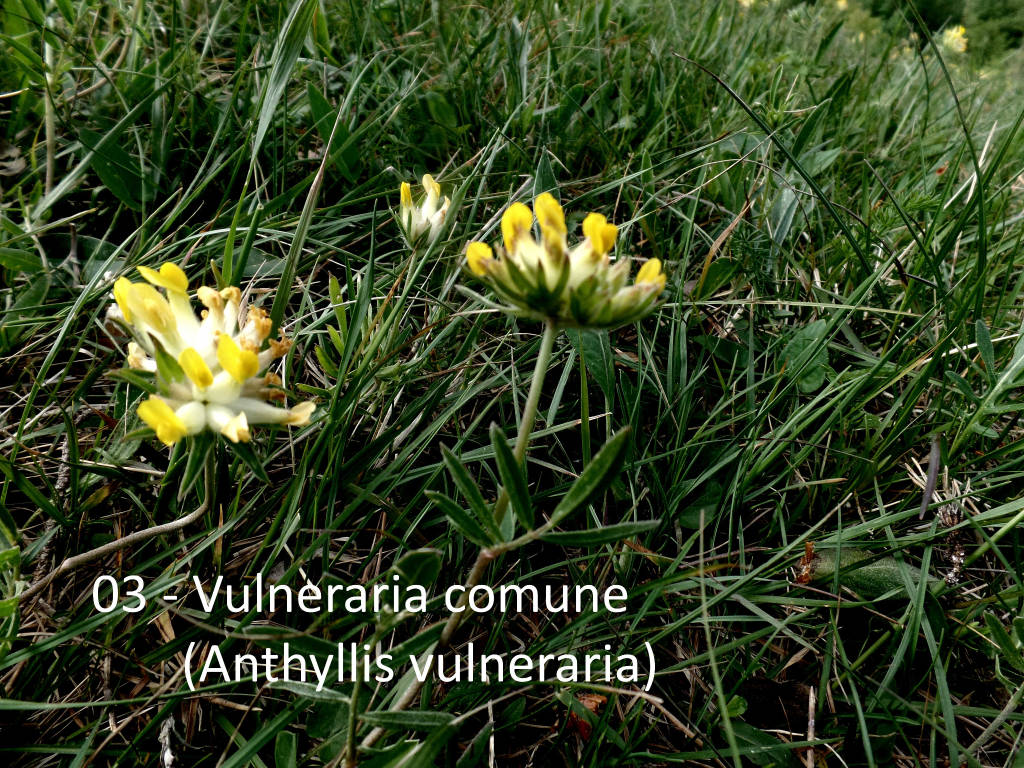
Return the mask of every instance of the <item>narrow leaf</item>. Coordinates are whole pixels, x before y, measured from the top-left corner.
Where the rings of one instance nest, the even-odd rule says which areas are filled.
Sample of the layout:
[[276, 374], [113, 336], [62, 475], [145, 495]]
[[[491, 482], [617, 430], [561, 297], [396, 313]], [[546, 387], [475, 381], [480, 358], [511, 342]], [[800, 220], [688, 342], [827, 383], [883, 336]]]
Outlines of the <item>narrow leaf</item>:
[[482, 547], [486, 547], [495, 542], [474, 519], [453, 500], [444, 494], [436, 491], [427, 491], [426, 494], [433, 503], [440, 508], [454, 528], [472, 542]]
[[532, 530], [534, 526], [534, 516], [525, 476], [521, 466], [516, 460], [501, 428], [496, 424], [492, 423], [490, 430], [490, 435], [499, 471], [505, 491], [508, 495], [514, 514], [526, 530]]
[[544, 541], [564, 546], [596, 546], [619, 541], [656, 528], [660, 522], [656, 520], [614, 524], [590, 530], [576, 531], [564, 531], [548, 533], [541, 537]]
[[363, 714], [362, 719], [370, 724], [392, 729], [403, 730], [433, 730], [437, 728], [446, 726], [454, 720], [454, 715], [445, 712], [418, 710], [410, 710], [408, 711], [387, 711], [367, 712]]
[[615, 434], [602, 448], [573, 484], [551, 515], [551, 524], [555, 525], [583, 506], [607, 486], [621, 467], [625, 457], [625, 450], [629, 443], [631, 428], [625, 427]]
[[448, 449], [442, 445], [442, 454], [444, 462], [454, 481], [470, 506], [471, 510], [478, 520], [495, 538], [500, 540], [500, 535], [492, 516], [490, 508], [485, 501], [478, 487], [463, 463]]
[[316, 0], [299, 0], [291, 8], [283, 26], [271, 58], [271, 69], [260, 107], [260, 115], [251, 155], [255, 157], [271, 123], [278, 103], [284, 93], [294, 67], [305, 43], [317, 5]]

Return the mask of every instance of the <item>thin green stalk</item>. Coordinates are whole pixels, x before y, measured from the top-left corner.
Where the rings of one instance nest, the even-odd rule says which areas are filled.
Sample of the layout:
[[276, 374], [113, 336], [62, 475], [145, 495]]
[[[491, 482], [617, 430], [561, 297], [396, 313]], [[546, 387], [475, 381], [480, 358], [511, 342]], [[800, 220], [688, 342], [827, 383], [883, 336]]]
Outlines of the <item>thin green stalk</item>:
[[[518, 463], [523, 463], [538, 409], [540, 396], [552, 354], [554, 339], [559, 329], [553, 319], [547, 319], [526, 403], [521, 419], [513, 454]], [[484, 548], [480, 552], [469, 576], [457, 607], [463, 609], [467, 603], [469, 592], [482, 578], [487, 566], [496, 555], [496, 548]], [[465, 610], [458, 610], [451, 614], [442, 632], [439, 643], [441, 648], [446, 647], [465, 614]], [[494, 517], [499, 529], [502, 525], [510, 499], [507, 489], [502, 488], [494, 508]]]
[[[531, 384], [517, 434], [513, 455], [519, 463], [523, 463], [536, 417], [543, 385], [552, 355], [554, 340], [559, 329], [554, 320], [547, 319], [545, 326]], [[442, 650], [447, 647], [465, 615], [465, 608], [470, 590], [481, 581], [489, 564], [500, 555], [532, 540], [551, 527], [549, 523], [536, 531], [530, 531], [516, 540], [481, 549], [467, 578], [456, 610], [451, 613], [438, 640], [437, 649]], [[422, 686], [422, 682], [414, 681], [391, 707], [391, 711], [403, 711], [414, 701]], [[495, 504], [494, 513], [496, 521], [500, 529], [509, 501], [509, 495], [503, 487]], [[386, 733], [386, 729], [379, 727], [372, 730], [360, 745], [364, 748], [370, 748]], [[356, 764], [348, 761], [355, 756], [346, 751], [346, 766]], [[354, 735], [354, 728], [350, 727], [349, 734]]]
[[[547, 319], [545, 326], [529, 392], [520, 423], [513, 454], [519, 464], [523, 463], [535, 420], [541, 392], [552, 354], [554, 340], [559, 328], [553, 319]], [[494, 515], [498, 528], [502, 525], [509, 501], [508, 492], [503, 488], [495, 505]]]

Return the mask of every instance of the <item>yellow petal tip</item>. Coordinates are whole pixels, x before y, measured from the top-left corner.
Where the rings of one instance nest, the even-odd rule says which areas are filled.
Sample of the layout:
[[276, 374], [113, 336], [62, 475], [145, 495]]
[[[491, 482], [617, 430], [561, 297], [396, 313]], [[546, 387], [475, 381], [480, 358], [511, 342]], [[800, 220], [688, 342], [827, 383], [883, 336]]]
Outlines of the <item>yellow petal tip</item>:
[[493, 258], [493, 252], [490, 246], [482, 242], [472, 242], [468, 244], [466, 255], [468, 267], [472, 273], [478, 276], [484, 276], [487, 272], [487, 265]]
[[227, 371], [236, 382], [241, 383], [256, 375], [259, 367], [258, 356], [255, 352], [240, 348], [236, 342], [227, 333], [221, 333], [218, 340], [217, 356], [222, 368]]
[[153, 429], [160, 441], [169, 446], [175, 443], [187, 434], [187, 429], [184, 423], [164, 400], [157, 397], [152, 396], [145, 401], [139, 404], [137, 411], [139, 416], [147, 425]]
[[213, 383], [213, 373], [195, 348], [188, 347], [179, 355], [178, 362], [187, 376], [195, 385], [201, 389], [205, 389]]

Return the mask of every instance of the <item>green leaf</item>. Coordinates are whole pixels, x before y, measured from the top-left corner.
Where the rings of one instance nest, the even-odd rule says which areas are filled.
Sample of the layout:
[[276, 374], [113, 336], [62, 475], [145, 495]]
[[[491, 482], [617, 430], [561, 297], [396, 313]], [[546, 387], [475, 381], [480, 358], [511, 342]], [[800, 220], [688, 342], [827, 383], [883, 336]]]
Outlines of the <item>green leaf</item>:
[[739, 753], [747, 757], [753, 765], [777, 768], [797, 767], [799, 763], [794, 759], [789, 748], [776, 737], [742, 721], [731, 722], [739, 749]]
[[449, 725], [455, 718], [452, 714], [446, 712], [419, 710], [406, 710], [404, 711], [381, 711], [367, 712], [362, 715], [362, 719], [369, 724], [395, 730], [431, 730]]
[[577, 531], [562, 531], [547, 533], [541, 537], [544, 541], [562, 546], [578, 547], [597, 546], [622, 540], [656, 528], [661, 522], [656, 520], [614, 524], [589, 530]]
[[584, 362], [586, 369], [594, 379], [600, 388], [606, 399], [612, 400], [614, 396], [615, 382], [614, 357], [611, 346], [609, 333], [605, 330], [580, 330], [568, 329], [566, 333], [568, 337], [577, 348]]
[[270, 486], [271, 481], [260, 459], [249, 444], [240, 442], [231, 444], [232, 450], [253, 472], [260, 481]]
[[275, 742], [275, 764], [276, 768], [296, 768], [297, 764], [297, 738], [294, 732], [284, 730], [279, 732]]
[[[332, 128], [335, 132], [333, 143], [332, 157], [337, 169], [348, 182], [354, 183], [358, 180], [354, 169], [358, 167], [360, 158], [359, 149], [345, 123], [337, 120], [337, 112], [315, 86], [311, 82], [307, 87], [307, 95], [317, 131], [325, 146], [331, 139]], [[333, 127], [337, 121], [337, 128]]]
[[487, 547], [498, 541], [497, 537], [492, 537], [464, 510], [451, 498], [442, 493], [428, 490], [426, 495], [446, 516], [453, 527], [469, 540], [481, 547]]
[[152, 374], [143, 373], [129, 368], [114, 369], [107, 372], [106, 376], [112, 379], [123, 381], [137, 387], [148, 394], [152, 394], [156, 393], [156, 385]]
[[516, 460], [513, 452], [509, 445], [501, 428], [496, 424], [492, 423], [490, 427], [490, 435], [495, 454], [496, 461], [505, 491], [508, 495], [514, 514], [526, 530], [532, 530], [535, 524], [532, 505], [523, 468]]
[[998, 647], [1003, 659], [1018, 671], [1024, 671], [1024, 658], [1016, 644], [997, 618], [992, 613], [986, 613], [984, 618], [991, 637]]
[[804, 393], [813, 393], [824, 384], [828, 371], [827, 324], [825, 320], [817, 320], [796, 331], [782, 352], [781, 359], [788, 377], [796, 383], [799, 390]]
[[0, 266], [14, 271], [30, 273], [35, 273], [41, 271], [43, 266], [39, 256], [31, 252], [14, 248], [0, 247]]
[[111, 138], [87, 129], [81, 129], [78, 137], [85, 148], [93, 153], [92, 166], [102, 182], [118, 200], [134, 210], [140, 210], [141, 202], [153, 197], [147, 186], [141, 170], [140, 163]]
[[314, 13], [317, 7], [317, 0], [298, 0], [291, 8], [282, 28], [271, 58], [271, 68], [260, 105], [260, 114], [251, 154], [255, 158], [274, 116], [277, 105], [285, 91], [293, 69], [303, 48], [312, 23]]
[[491, 508], [486, 504], [478, 487], [463, 464], [447, 447], [441, 446], [443, 460], [456, 485], [462, 493], [476, 518], [496, 540], [500, 540], [501, 536], [493, 519]]
[[[424, 741], [414, 745], [409, 751], [402, 754], [379, 767], [382, 768], [435, 768], [437, 756], [456, 732], [454, 721], [439, 727], [435, 725], [430, 735]], [[375, 764], [372, 768], [377, 768]]]
[[298, 681], [289, 681], [279, 680], [271, 684], [272, 688], [291, 692], [304, 699], [343, 705], [346, 711], [351, 700], [350, 697], [334, 689], [325, 687], [318, 690], [316, 685]]
[[695, 290], [693, 298], [698, 299], [708, 298], [723, 288], [741, 269], [741, 265], [733, 259], [728, 257], [718, 257], [710, 264], [703, 282], [699, 286], [699, 290]]
[[52, 491], [48, 488], [45, 494], [38, 489], [25, 475], [21, 468], [12, 464], [4, 458], [0, 456], [0, 472], [23, 494], [37, 507], [43, 512], [63, 525], [68, 525], [68, 520], [52, 500]]
[[154, 355], [159, 374], [166, 380], [174, 382], [184, 382], [186, 378], [185, 373], [175, 358], [163, 349], [164, 348], [158, 343], [154, 345], [155, 354]]
[[399, 575], [404, 585], [418, 585], [429, 587], [436, 583], [440, 573], [441, 565], [441, 554], [437, 549], [427, 548], [421, 548], [405, 553], [394, 566], [393, 570]]
[[427, 109], [433, 121], [450, 133], [456, 133], [459, 129], [459, 121], [455, 109], [445, 96], [437, 91], [428, 91], [424, 97]]
[[554, 174], [546, 151], [542, 151], [541, 158], [539, 162], [534, 180], [534, 185], [533, 194], [534, 198], [545, 192], [552, 194], [557, 200], [560, 199], [557, 179]]
[[580, 508], [609, 485], [621, 467], [625, 457], [625, 451], [628, 446], [631, 429], [626, 427], [616, 433], [601, 449], [573, 484], [551, 515], [550, 524], [554, 526]]

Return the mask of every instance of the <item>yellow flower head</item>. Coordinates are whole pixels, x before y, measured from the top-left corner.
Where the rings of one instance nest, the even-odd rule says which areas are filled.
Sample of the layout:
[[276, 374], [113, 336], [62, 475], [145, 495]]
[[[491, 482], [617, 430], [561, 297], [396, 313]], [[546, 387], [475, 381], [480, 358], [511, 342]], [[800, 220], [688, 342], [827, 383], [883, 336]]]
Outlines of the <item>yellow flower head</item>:
[[[570, 249], [567, 243], [567, 229], [564, 211], [552, 195], [544, 192], [535, 199], [533, 212], [521, 202], [513, 202], [500, 220], [503, 246], [496, 251], [484, 242], [470, 242], [465, 250], [468, 270], [490, 286], [512, 313], [537, 319], [549, 319], [568, 327], [612, 328], [637, 320], [649, 312], [664, 289], [666, 278], [658, 259], [649, 259], [640, 270], [633, 285], [628, 285], [629, 261], [614, 261], [611, 256], [619, 230], [601, 214], [591, 213], [582, 221], [583, 239]], [[533, 234], [534, 217], [542, 236], [538, 243]]]
[[441, 187], [430, 174], [425, 174], [421, 179], [424, 195], [420, 205], [414, 205], [411, 187], [406, 181], [400, 185], [400, 195], [398, 221], [410, 246], [414, 247], [423, 239], [428, 244], [436, 240], [442, 229], [451, 202], [448, 197], [441, 198]]
[[146, 267], [137, 268], [146, 282], [135, 283], [123, 277], [114, 282], [113, 294], [120, 314], [136, 339], [128, 344], [128, 366], [155, 374], [158, 393], [139, 404], [138, 415], [167, 446], [185, 437], [209, 429], [236, 443], [250, 440], [249, 424], [266, 423], [306, 425], [316, 406], [305, 402], [290, 409], [272, 405], [285, 394], [274, 386], [281, 382], [272, 372], [260, 377], [273, 360], [284, 355], [292, 345], [288, 339], [270, 340], [271, 321], [264, 310], [253, 307], [242, 313], [240, 289], [232, 286], [220, 291], [202, 285], [195, 293], [205, 309], [198, 318], [192, 308], [187, 277], [177, 264], [165, 263], [157, 270]]
[[958, 54], [962, 54], [966, 52], [967, 46], [967, 39], [965, 27], [961, 25], [948, 27], [943, 31], [941, 39], [941, 45], [950, 52]]

